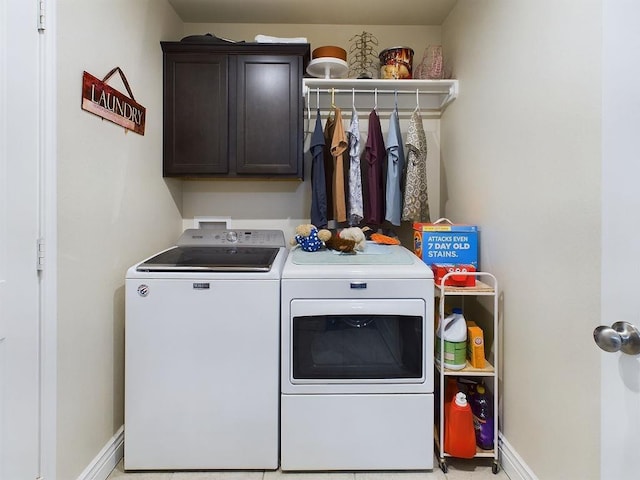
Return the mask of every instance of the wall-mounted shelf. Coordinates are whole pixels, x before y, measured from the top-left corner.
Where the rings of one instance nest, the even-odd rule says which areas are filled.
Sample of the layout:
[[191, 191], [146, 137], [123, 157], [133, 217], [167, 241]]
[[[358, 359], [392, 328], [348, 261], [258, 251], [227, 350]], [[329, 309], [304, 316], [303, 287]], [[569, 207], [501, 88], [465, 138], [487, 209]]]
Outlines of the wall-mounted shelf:
[[329, 110], [333, 99], [334, 104], [344, 110], [351, 109], [355, 95], [355, 105], [358, 110], [365, 110], [373, 108], [376, 104], [379, 111], [391, 111], [394, 107], [397, 98], [399, 111], [406, 112], [412, 112], [418, 104], [423, 115], [439, 117], [446, 108], [458, 96], [458, 80], [453, 79], [439, 80], [397, 80], [375, 79], [339, 79], [303, 78], [303, 89], [308, 107], [314, 110], [319, 103], [320, 110]]

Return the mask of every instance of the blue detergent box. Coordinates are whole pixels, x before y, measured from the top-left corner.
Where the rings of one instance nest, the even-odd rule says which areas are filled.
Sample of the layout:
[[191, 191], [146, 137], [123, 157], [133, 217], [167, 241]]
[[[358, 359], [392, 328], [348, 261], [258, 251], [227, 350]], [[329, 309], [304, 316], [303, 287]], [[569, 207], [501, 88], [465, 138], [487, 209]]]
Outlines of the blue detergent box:
[[466, 225], [454, 224], [448, 221], [444, 222], [440, 220], [434, 223], [413, 223], [414, 237], [414, 253], [428, 265], [439, 264], [461, 264], [472, 265], [478, 270], [478, 227], [474, 225]]

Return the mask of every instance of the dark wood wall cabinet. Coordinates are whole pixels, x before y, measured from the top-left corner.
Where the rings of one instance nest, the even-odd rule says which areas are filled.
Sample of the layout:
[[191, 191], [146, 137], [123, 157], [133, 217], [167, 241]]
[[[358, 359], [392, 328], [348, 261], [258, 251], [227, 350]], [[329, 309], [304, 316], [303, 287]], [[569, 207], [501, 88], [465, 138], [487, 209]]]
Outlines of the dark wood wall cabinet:
[[243, 43], [220, 44], [203, 42], [161, 42], [164, 60], [163, 177], [235, 177], [239, 178], [278, 177], [303, 178], [303, 108], [302, 77], [310, 56], [310, 44], [277, 44]]

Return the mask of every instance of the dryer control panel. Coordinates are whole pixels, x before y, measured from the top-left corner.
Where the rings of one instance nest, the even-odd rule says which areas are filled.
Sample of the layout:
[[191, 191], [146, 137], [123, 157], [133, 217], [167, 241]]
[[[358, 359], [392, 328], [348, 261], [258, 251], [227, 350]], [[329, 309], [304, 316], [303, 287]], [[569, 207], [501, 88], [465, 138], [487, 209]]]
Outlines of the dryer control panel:
[[231, 245], [261, 247], [285, 247], [284, 233], [280, 230], [257, 230], [235, 229], [187, 229], [178, 240], [177, 246], [227, 246]]

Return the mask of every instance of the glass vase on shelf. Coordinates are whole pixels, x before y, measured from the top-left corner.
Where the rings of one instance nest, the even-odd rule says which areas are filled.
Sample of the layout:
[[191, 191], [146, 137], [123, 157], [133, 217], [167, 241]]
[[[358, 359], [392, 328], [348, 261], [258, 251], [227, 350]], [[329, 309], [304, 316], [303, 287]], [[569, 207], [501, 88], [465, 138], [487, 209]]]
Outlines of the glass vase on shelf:
[[443, 55], [442, 46], [440, 45], [429, 45], [425, 50], [421, 61], [414, 70], [414, 78], [419, 79], [441, 79], [450, 78], [451, 75], [447, 68]]

